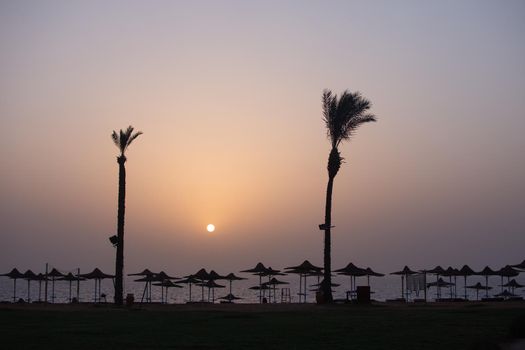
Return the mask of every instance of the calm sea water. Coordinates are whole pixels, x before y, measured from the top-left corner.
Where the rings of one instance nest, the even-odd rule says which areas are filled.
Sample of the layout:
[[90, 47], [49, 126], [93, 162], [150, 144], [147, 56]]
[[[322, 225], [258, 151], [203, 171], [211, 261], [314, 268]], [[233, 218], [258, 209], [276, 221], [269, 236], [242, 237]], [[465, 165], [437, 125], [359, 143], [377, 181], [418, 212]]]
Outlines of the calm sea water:
[[[370, 285], [373, 293], [372, 298], [379, 301], [401, 297], [401, 277], [388, 275], [384, 277], [370, 277]], [[234, 281], [232, 293], [237, 296], [243, 298], [237, 303], [258, 303], [259, 292], [248, 288], [259, 284], [259, 277], [240, 273], [236, 275], [248, 278], [248, 280]], [[277, 301], [281, 301], [281, 288], [289, 288], [292, 302], [299, 302], [299, 275], [278, 276], [280, 280], [290, 283], [277, 288]], [[170, 288], [168, 292], [168, 303], [186, 303], [189, 299], [189, 289], [186, 284], [182, 289]], [[95, 283], [92, 279], [80, 282], [80, 302], [93, 302]], [[0, 277], [0, 301], [13, 301], [13, 280], [6, 277]], [[68, 303], [69, 287], [69, 282], [61, 281], [55, 281], [55, 303]], [[125, 294], [130, 293], [134, 294], [136, 301], [140, 301], [144, 290], [144, 283], [134, 282], [132, 277], [126, 277], [125, 286]], [[335, 276], [333, 282], [342, 284], [334, 289], [334, 298], [345, 298], [346, 291], [350, 289], [350, 278], [343, 276]], [[114, 290], [112, 280], [102, 280], [101, 293], [106, 294], [108, 303], [112, 301]], [[490, 296], [501, 292], [501, 278], [497, 276], [489, 277], [489, 286], [494, 288], [488, 292]], [[17, 297], [27, 300], [28, 292], [28, 283], [24, 280], [17, 280]], [[215, 288], [215, 298], [222, 297], [229, 293], [229, 283], [225, 281], [216, 281], [226, 288]], [[33, 280], [30, 285], [30, 295], [31, 301], [39, 300], [39, 283]], [[192, 285], [192, 301], [199, 301], [203, 295], [201, 287]], [[161, 302], [161, 287], [152, 286], [152, 298], [154, 302]], [[461, 298], [464, 294], [463, 277], [457, 277], [457, 295]], [[485, 277], [473, 276], [466, 281], [470, 285], [479, 282], [485, 286]], [[430, 288], [427, 292], [428, 300], [436, 298], [436, 288]], [[315, 302], [315, 291], [307, 292], [307, 302]], [[357, 285], [367, 285], [367, 277], [357, 277]], [[525, 284], [525, 272], [516, 277], [518, 283]], [[477, 293], [473, 290], [468, 290], [467, 296], [474, 301]], [[317, 283], [317, 277], [308, 277], [307, 286]], [[441, 288], [442, 297], [449, 297], [449, 288]], [[517, 289], [515, 293], [521, 296], [525, 296], [525, 289]], [[44, 299], [44, 283], [41, 284], [40, 297]], [[51, 282], [48, 282], [48, 298], [51, 299]], [[435, 276], [428, 276], [427, 282], [435, 282]], [[76, 297], [76, 285], [74, 281], [72, 293]], [[208, 290], [204, 287], [204, 298], [208, 299]], [[480, 298], [485, 296], [485, 291], [479, 291]], [[312, 290], [316, 287], [309, 287], [308, 290]], [[419, 297], [423, 297], [422, 290]], [[417, 297], [413, 293], [411, 297]], [[444, 278], [447, 282], [449, 278]]]

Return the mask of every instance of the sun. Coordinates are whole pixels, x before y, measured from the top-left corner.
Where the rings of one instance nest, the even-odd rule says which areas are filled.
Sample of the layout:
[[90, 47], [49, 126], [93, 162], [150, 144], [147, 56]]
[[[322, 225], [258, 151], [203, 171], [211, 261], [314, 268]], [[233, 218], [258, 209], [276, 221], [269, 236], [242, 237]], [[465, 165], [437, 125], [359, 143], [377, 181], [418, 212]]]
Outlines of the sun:
[[215, 226], [212, 224], [208, 224], [207, 227], [207, 231], [209, 232], [213, 232], [215, 230]]

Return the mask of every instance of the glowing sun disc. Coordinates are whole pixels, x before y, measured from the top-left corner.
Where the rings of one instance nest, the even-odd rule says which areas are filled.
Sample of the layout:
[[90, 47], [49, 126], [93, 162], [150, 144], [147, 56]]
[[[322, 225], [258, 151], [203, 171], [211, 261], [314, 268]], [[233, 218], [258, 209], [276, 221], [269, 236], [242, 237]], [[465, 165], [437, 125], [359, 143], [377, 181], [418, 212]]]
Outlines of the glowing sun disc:
[[207, 231], [209, 232], [213, 232], [215, 230], [215, 226], [213, 224], [209, 224], [208, 226], [207, 224]]

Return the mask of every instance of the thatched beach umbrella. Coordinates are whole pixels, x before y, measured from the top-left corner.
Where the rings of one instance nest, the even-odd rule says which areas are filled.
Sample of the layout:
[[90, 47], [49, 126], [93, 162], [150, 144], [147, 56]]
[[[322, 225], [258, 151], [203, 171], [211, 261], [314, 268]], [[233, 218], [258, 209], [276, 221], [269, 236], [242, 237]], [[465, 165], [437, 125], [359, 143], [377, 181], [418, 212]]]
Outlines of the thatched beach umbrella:
[[262, 286], [262, 276], [267, 272], [267, 268], [260, 262], [258, 263], [257, 263], [255, 267], [251, 269], [245, 270], [240, 271], [240, 272], [251, 273], [259, 276], [259, 300], [261, 304], [263, 299], [262, 294], [263, 289], [261, 288]]
[[42, 286], [42, 282], [48, 280], [45, 276], [44, 274], [40, 273], [39, 274], [38, 273], [34, 279], [36, 281], [38, 281], [39, 285], [39, 289], [38, 296], [39, 294], [38, 301], [40, 302], [42, 301], [41, 294]]
[[[404, 292], [405, 294], [404, 279], [406, 278], [410, 275], [416, 274], [417, 272], [411, 270], [408, 266], [404, 266], [404, 268], [400, 271], [389, 273], [392, 275], [400, 275], [401, 277], [402, 284], [401, 287], [401, 298], [404, 299], [405, 299]], [[408, 300], [408, 294], [406, 291], [406, 297]]]
[[157, 283], [153, 283], [153, 285], [157, 286], [161, 286], [161, 303], [168, 303], [168, 289], [171, 288], [183, 288], [183, 287], [177, 284], [176, 284], [169, 279], [163, 279], [162, 282]]
[[435, 282], [427, 283], [427, 288], [434, 287], [445, 287], [453, 285], [453, 283], [444, 281], [442, 278], [440, 278]]
[[128, 276], [143, 276], [153, 275], [157, 274], [153, 272], [146, 268], [141, 272], [128, 274]]
[[149, 275], [145, 275], [144, 277], [134, 280], [134, 282], [141, 282], [145, 283], [145, 285], [141, 299], [141, 303], [145, 300], [150, 303], [152, 302], [152, 283], [155, 282], [162, 282], [163, 280], [164, 279], [157, 274], [151, 274]]
[[478, 283], [474, 285], [468, 286], [465, 288], [474, 289], [476, 290], [476, 300], [479, 300], [479, 290], [489, 290], [493, 288], [491, 287], [480, 285], [482, 284], [478, 282]]
[[177, 281], [178, 284], [188, 284], [189, 286], [189, 302], [192, 302], [192, 284], [196, 284], [200, 283], [200, 280], [197, 279], [192, 277], [188, 277], [188, 278], [181, 280]]
[[467, 265], [465, 265], [459, 270], [459, 274], [464, 277], [464, 299], [467, 300], [467, 277], [470, 276], [477, 274]]
[[80, 280], [81, 281], [85, 280], [85, 278], [84, 278], [74, 275], [70, 272], [63, 277], [56, 280], [63, 281], [68, 281], [69, 283], [69, 303], [73, 302], [72, 301], [72, 285], [73, 281], [76, 281], [78, 284]]
[[27, 302], [29, 303], [31, 302], [30, 295], [30, 283], [31, 281], [36, 279], [37, 277], [37, 275], [33, 272], [31, 270], [27, 270], [23, 275], [23, 277], [22, 278], [27, 280], [28, 284], [27, 293]]
[[221, 297], [218, 299], [225, 300], [230, 303], [233, 303], [234, 300], [241, 300], [242, 298], [236, 296], [230, 293], [229, 294], [223, 297]]
[[13, 290], [13, 302], [16, 302], [16, 283], [17, 279], [22, 279], [24, 275], [15, 268], [13, 268], [10, 272], [3, 274], [0, 276], [5, 276], [10, 278], [13, 279], [14, 283]]
[[[520, 271], [517, 270], [513, 268], [509, 265], [506, 265], [506, 266], [496, 272], [501, 278], [501, 284], [503, 285], [503, 278], [506, 277], [507, 277], [507, 283], [510, 279], [510, 277], [515, 277], [519, 275]], [[503, 291], [503, 287], [502, 288], [502, 293]]]
[[211, 292], [212, 304], [215, 300], [214, 293], [215, 288], [225, 288], [225, 286], [217, 284], [215, 281], [210, 279], [205, 283], [201, 283], [202, 286], [204, 287], [204, 286], [208, 288], [208, 303], [210, 299], [210, 290]]
[[502, 298], [507, 299], [512, 297], [516, 297], [518, 296], [514, 294], [505, 289], [504, 291], [495, 295], [497, 297], [504, 297]]
[[202, 293], [201, 298], [201, 302], [204, 302], [204, 291], [205, 281], [209, 280], [210, 276], [208, 272], [203, 268], [201, 268], [197, 273], [193, 275], [185, 276], [185, 278], [189, 278], [192, 277], [197, 279], [201, 282], [198, 284], [202, 287], [201, 291]]
[[[450, 298], [454, 297], [455, 299], [456, 295], [456, 288], [455, 288], [457, 281], [457, 277], [459, 274], [459, 270], [456, 269], [451, 267], [448, 267], [443, 275], [443, 276], [448, 277], [449, 277], [449, 286]], [[454, 277], [454, 283], [452, 283], [452, 277]]]
[[[322, 275], [322, 268], [311, 264], [307, 259], [300, 264], [296, 266], [285, 267], [287, 273], [295, 274], [299, 274], [300, 279], [299, 288], [300, 286], [299, 295], [300, 300], [302, 295], [305, 303], [306, 303], [307, 294], [306, 291], [306, 279], [308, 276], [317, 275], [317, 276]], [[303, 287], [303, 279], [304, 281], [304, 290]]]
[[[80, 277], [82, 277], [86, 279], [91, 279], [95, 280], [95, 289], [94, 302], [100, 302], [101, 290], [101, 281], [104, 279], [110, 278], [112, 279], [116, 276], [112, 275], [103, 273], [100, 269], [96, 268], [91, 272], [86, 274], [81, 274]], [[97, 288], [97, 284], [98, 286], [98, 291]]]
[[228, 275], [224, 276], [224, 280], [229, 281], [229, 293], [231, 296], [232, 292], [232, 282], [235, 281], [241, 280], [245, 280], [246, 278], [236, 276], [234, 273], [229, 273]]
[[48, 279], [50, 276], [52, 284], [51, 302], [54, 303], [55, 301], [56, 296], [55, 295], [55, 281], [58, 277], [59, 278], [66, 276], [55, 268], [53, 268], [47, 275]]
[[370, 277], [382, 277], [386, 275], [384, 274], [373, 271], [370, 267], [367, 267], [365, 270], [365, 271], [367, 278], [367, 285], [370, 286]]
[[524, 286], [518, 283], [517, 283], [515, 279], [513, 279], [506, 283], [507, 284], [501, 285], [504, 287], [509, 288], [511, 289], [511, 293], [515, 294], [515, 289], [519, 288], [523, 288]]
[[477, 275], [484, 276], [486, 281], [486, 285], [484, 286], [488, 287], [484, 290], [486, 290], [486, 297], [488, 297], [488, 289], [489, 291], [488, 284], [488, 277], [491, 276], [497, 275], [497, 273], [488, 266], [486, 266], [483, 270], [478, 273], [475, 274]]
[[341, 275], [351, 276], [350, 277], [350, 295], [354, 295], [356, 291], [356, 277], [366, 276], [367, 272], [366, 273], [366, 269], [358, 267], [352, 263], [350, 262], [348, 265], [343, 268], [338, 269], [333, 271]]
[[[422, 270], [423, 273], [428, 274], [435, 274], [436, 276], [436, 283], [439, 279], [441, 275], [442, 277], [445, 273], [445, 269], [444, 269], [439, 265], [429, 270]], [[441, 297], [441, 288], [438, 283], [437, 288], [437, 298], [440, 299]]]

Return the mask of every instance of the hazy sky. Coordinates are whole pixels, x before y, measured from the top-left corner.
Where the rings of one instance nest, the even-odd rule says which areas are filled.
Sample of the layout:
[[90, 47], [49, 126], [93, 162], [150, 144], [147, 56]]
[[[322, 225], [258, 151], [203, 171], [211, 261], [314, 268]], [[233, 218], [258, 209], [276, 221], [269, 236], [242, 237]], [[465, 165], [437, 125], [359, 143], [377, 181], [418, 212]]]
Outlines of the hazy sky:
[[[320, 98], [323, 89], [361, 91], [372, 103], [379, 122], [365, 125], [340, 149], [346, 161], [335, 180], [333, 216], [333, 268], [352, 262], [389, 273], [407, 264], [414, 268], [469, 264], [475, 268], [517, 263], [525, 258], [525, 37], [525, 1], [218, 1], [0, 1], [0, 270], [13, 268], [42, 270], [46, 262], [63, 269], [100, 267], [110, 272], [114, 269], [114, 249], [106, 238], [116, 232], [118, 169], [111, 131], [131, 125], [144, 132], [127, 151], [126, 273], [147, 267], [177, 274], [195, 272], [200, 266], [226, 272], [249, 268], [259, 261], [276, 268], [299, 263], [305, 258], [322, 265], [322, 233], [316, 226], [323, 221], [329, 147], [322, 119]], [[205, 231], [208, 222], [218, 226], [213, 235]]]

